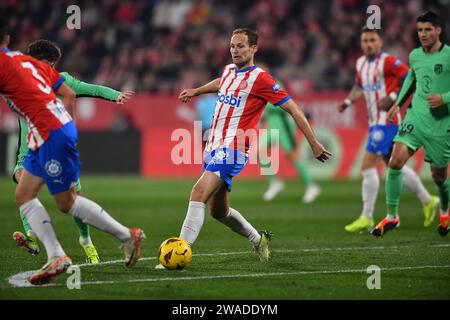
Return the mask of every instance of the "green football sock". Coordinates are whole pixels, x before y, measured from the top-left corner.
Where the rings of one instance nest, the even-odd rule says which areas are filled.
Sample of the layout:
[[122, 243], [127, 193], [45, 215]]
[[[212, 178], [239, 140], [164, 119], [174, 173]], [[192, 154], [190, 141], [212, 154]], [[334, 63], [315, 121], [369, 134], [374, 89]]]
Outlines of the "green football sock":
[[84, 238], [88, 238], [90, 236], [89, 229], [89, 225], [84, 223], [79, 218], [73, 217], [73, 219], [79, 231], [80, 236]]
[[398, 213], [400, 199], [400, 195], [402, 190], [403, 184], [402, 170], [388, 168], [388, 173], [385, 186], [386, 188], [386, 198], [387, 212], [389, 215], [396, 216]]
[[449, 196], [449, 183], [450, 179], [448, 177], [445, 182], [442, 186], [437, 186], [439, 198], [440, 198], [441, 208], [443, 212], [446, 212], [448, 210]]
[[299, 161], [296, 161], [295, 166], [297, 172], [300, 178], [302, 179], [306, 186], [309, 186], [313, 184], [314, 183], [314, 179], [306, 168], [304, 164]]
[[268, 177], [269, 181], [269, 183], [273, 183], [279, 180], [277, 176], [274, 174], [273, 175], [269, 175]]
[[24, 229], [26, 234], [28, 234], [31, 230], [32, 232], [32, 229], [28, 222], [26, 218], [23, 214], [24, 213], [20, 212], [20, 215], [23, 226]]

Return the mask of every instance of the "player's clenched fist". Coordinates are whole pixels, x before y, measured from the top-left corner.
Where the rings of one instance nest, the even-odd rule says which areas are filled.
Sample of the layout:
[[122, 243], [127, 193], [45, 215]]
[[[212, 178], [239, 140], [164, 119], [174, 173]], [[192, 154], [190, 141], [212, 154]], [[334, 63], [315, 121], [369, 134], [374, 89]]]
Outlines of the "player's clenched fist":
[[343, 113], [348, 106], [345, 102], [346, 101], [341, 101], [341, 102], [337, 104], [337, 109], [339, 113]]
[[311, 146], [313, 153], [314, 157], [318, 160], [322, 162], [324, 162], [329, 159], [332, 155], [330, 152], [325, 149], [321, 143], [317, 142], [315, 144]]
[[431, 107], [434, 108], [439, 107], [444, 104], [443, 98], [441, 94], [432, 94], [427, 97], [427, 100]]

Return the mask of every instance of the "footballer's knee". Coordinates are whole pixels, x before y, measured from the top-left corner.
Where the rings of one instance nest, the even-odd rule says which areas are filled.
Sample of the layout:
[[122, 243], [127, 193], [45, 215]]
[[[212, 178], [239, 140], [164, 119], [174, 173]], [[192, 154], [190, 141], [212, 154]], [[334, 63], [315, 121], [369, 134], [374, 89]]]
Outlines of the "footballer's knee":
[[22, 205], [31, 200], [37, 197], [37, 193], [34, 194], [30, 193], [18, 192], [16, 189], [15, 198], [15, 202], [18, 207], [22, 206]]
[[191, 193], [190, 200], [191, 201], [196, 201], [200, 202], [207, 203], [213, 193], [214, 190], [209, 187], [208, 186], [204, 181], [200, 180], [193, 186]]
[[205, 203], [207, 199], [205, 199], [206, 190], [205, 189], [203, 185], [197, 182], [193, 187], [191, 191], [190, 201], [196, 201]]
[[405, 145], [400, 143], [395, 143], [392, 152], [391, 157], [390, 157], [388, 166], [392, 169], [399, 170], [403, 168], [403, 167], [411, 156], [412, 156], [414, 152]]
[[57, 205], [58, 210], [62, 212], [67, 214], [70, 210], [73, 205], [73, 200], [72, 202], [68, 201], [62, 202], [64, 201], [59, 201], [58, 200]]
[[21, 188], [17, 187], [15, 193], [15, 202], [18, 207], [22, 206], [22, 205], [31, 200], [35, 198], [37, 198], [38, 192], [38, 190], [33, 190]]
[[62, 212], [64, 213], [68, 213], [72, 207], [77, 196], [76, 192], [68, 191], [55, 195], [56, 204], [58, 209]]
[[389, 161], [389, 168], [397, 170], [401, 170], [403, 167], [405, 163], [402, 159], [398, 157], [392, 156]]

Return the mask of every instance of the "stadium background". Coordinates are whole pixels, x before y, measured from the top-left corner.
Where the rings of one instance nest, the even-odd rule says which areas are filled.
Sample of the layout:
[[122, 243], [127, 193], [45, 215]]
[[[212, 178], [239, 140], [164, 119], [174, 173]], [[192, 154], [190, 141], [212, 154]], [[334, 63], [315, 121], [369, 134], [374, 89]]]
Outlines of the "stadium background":
[[[381, 25], [384, 38], [384, 50], [407, 62], [408, 52], [417, 45], [414, 18], [425, 9], [435, 9], [446, 21], [450, 11], [449, 1], [367, 1], [343, 0], [306, 2], [302, 1], [223, 1], [219, 0], [199, 1], [113, 1], [21, 1], [7, 0], [0, 3], [0, 11], [8, 17], [11, 23], [12, 49], [26, 51], [26, 45], [36, 39], [45, 38], [56, 42], [62, 49], [63, 57], [57, 69], [67, 71], [84, 81], [106, 85], [121, 90], [134, 90], [137, 94], [123, 107], [103, 100], [82, 98], [77, 100], [76, 117], [80, 135], [80, 147], [84, 173], [138, 173], [146, 177], [196, 177], [202, 165], [175, 165], [171, 159], [171, 152], [178, 141], [172, 141], [171, 136], [175, 129], [184, 128], [192, 132], [192, 121], [184, 120], [182, 108], [176, 98], [181, 89], [198, 86], [218, 76], [223, 66], [229, 62], [229, 36], [236, 25], [256, 28], [260, 36], [259, 49], [255, 59], [269, 65], [274, 75], [283, 82], [289, 92], [303, 108], [311, 114], [320, 139], [335, 154], [331, 162], [324, 168], [312, 157], [307, 147], [302, 148], [302, 157], [317, 178], [357, 178], [367, 135], [366, 111], [362, 101], [341, 115], [336, 110], [336, 102], [344, 97], [353, 84], [355, 61], [360, 54], [359, 43], [359, 30], [369, 15], [365, 12], [369, 4], [378, 4], [381, 9]], [[9, 174], [13, 168], [18, 137], [16, 117], [0, 102], [0, 174]], [[81, 8], [81, 30], [68, 30], [66, 7], [75, 3]], [[420, 152], [412, 161], [413, 167], [425, 177], [430, 177], [424, 161]], [[295, 177], [295, 172], [281, 156], [280, 172], [283, 177]], [[259, 177], [259, 171], [256, 165], [249, 165], [241, 176]], [[448, 34], [450, 25], [446, 22], [444, 34]], [[188, 106], [194, 111], [195, 100]]]

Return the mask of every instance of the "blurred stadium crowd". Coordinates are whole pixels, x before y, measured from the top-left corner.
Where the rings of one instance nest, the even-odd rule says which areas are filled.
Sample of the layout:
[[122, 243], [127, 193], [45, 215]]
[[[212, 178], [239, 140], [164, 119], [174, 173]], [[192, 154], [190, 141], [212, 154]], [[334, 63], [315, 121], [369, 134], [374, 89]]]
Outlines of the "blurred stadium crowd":
[[[229, 37], [234, 27], [255, 27], [260, 35], [259, 52], [256, 56], [257, 60], [267, 63], [293, 94], [301, 94], [306, 92], [349, 88], [353, 85], [355, 61], [360, 54], [359, 45], [359, 32], [369, 15], [365, 13], [368, 5], [377, 4], [381, 7], [381, 25], [385, 43], [384, 50], [407, 61], [408, 52], [416, 46], [415, 17], [425, 9], [432, 9], [441, 14], [443, 20], [448, 21], [450, 0], [365, 1], [349, 0], [305, 1], [261, 0], [257, 1], [245, 0], [234, 1], [224, 0], [87, 0], [75, 2], [81, 9], [81, 30], [70, 30], [66, 27], [67, 9], [74, 1], [16, 0], [1, 0], [0, 12], [9, 18], [12, 29], [12, 48], [25, 51], [27, 43], [40, 38], [51, 39], [62, 48], [63, 57], [58, 69], [70, 72], [84, 80], [107, 85], [121, 90], [132, 89], [138, 92], [176, 93], [182, 88], [195, 86], [219, 75], [223, 66], [229, 63]], [[446, 21], [444, 34], [448, 34], [449, 25]]]

